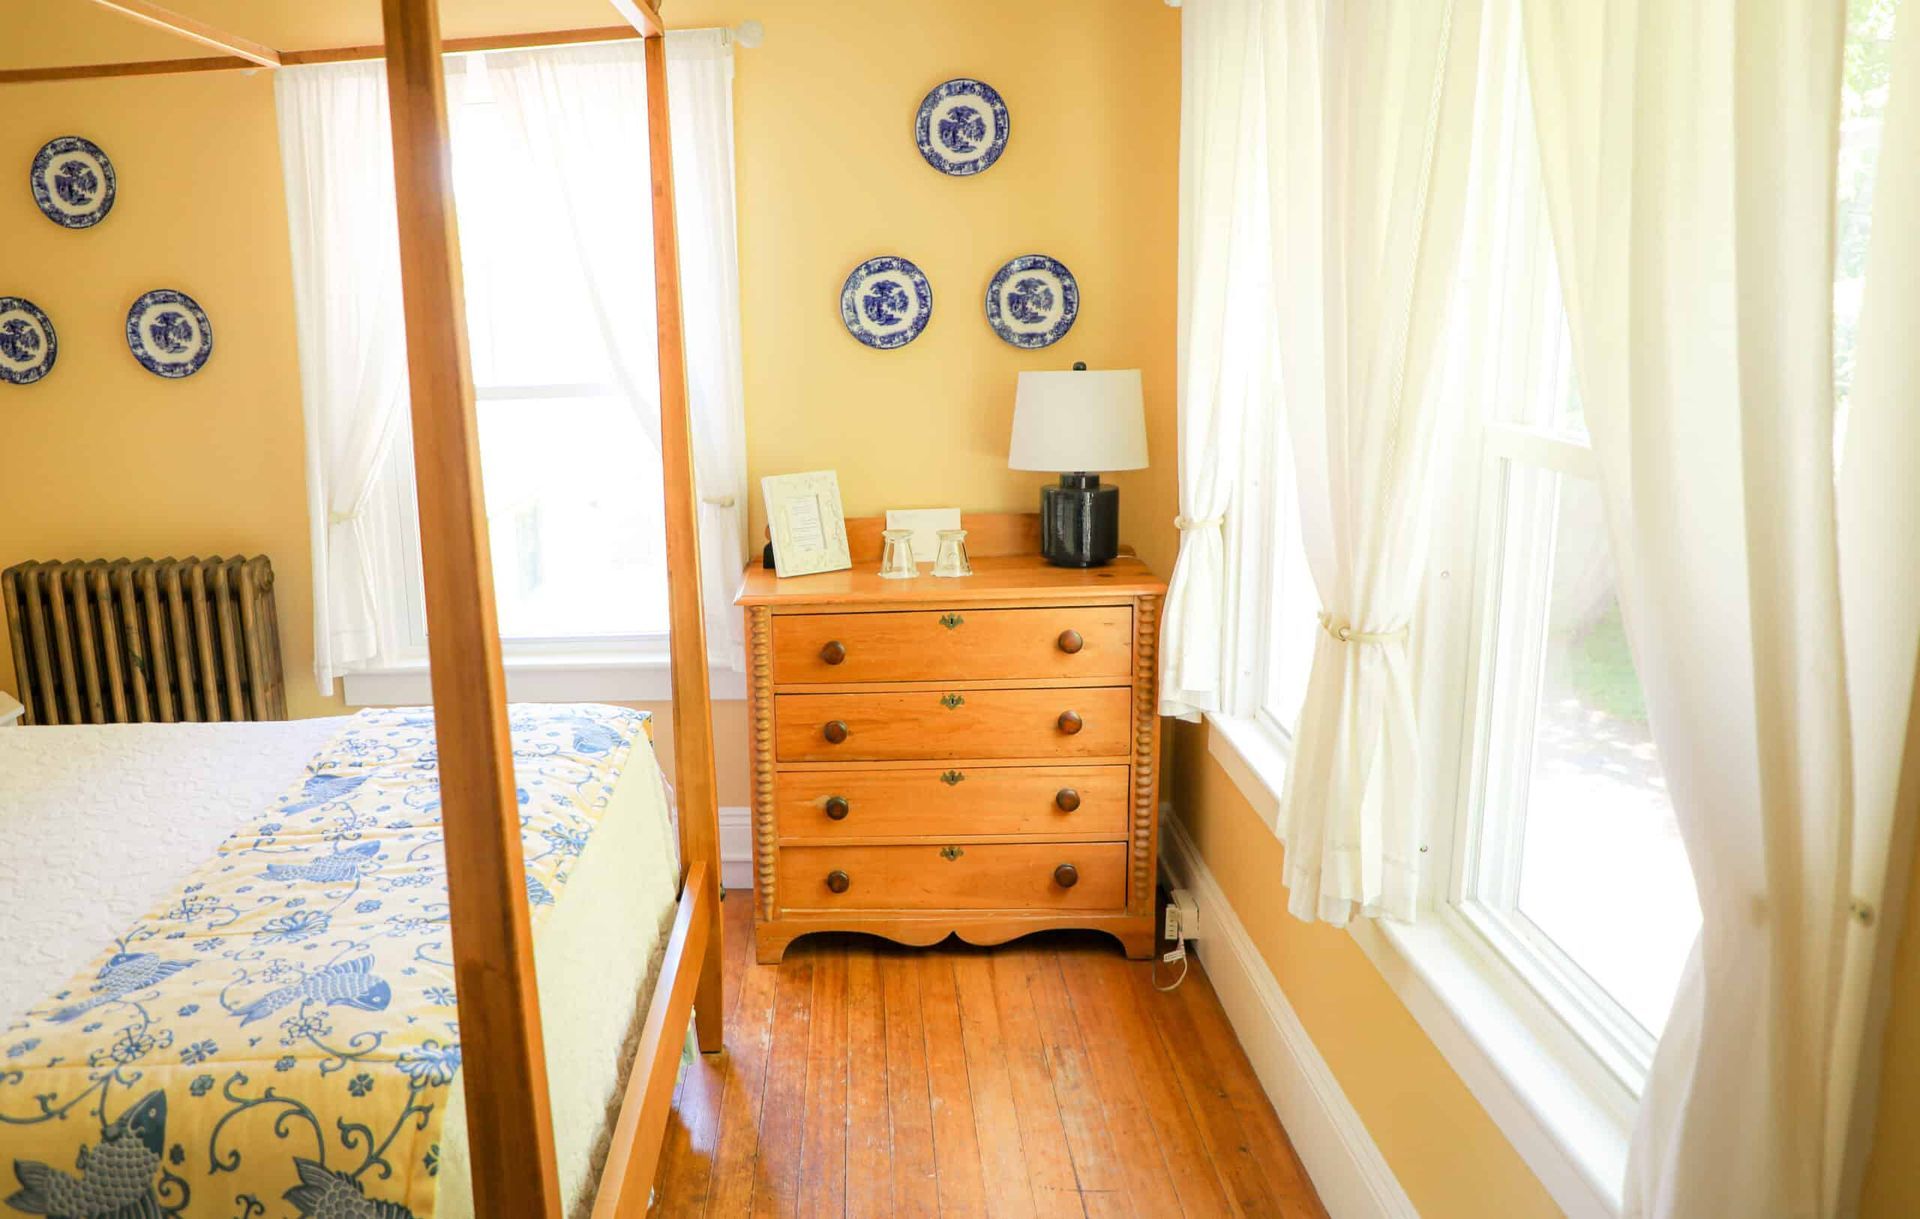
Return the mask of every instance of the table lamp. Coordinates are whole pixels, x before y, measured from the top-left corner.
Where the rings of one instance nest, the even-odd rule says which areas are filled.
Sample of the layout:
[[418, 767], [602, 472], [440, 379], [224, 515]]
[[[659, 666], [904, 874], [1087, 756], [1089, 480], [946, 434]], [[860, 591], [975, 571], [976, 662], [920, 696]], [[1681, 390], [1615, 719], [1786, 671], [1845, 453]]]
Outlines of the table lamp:
[[1071, 371], [1029, 371], [1019, 373], [1009, 458], [1010, 469], [1060, 472], [1059, 484], [1041, 489], [1041, 550], [1048, 562], [1066, 567], [1093, 567], [1108, 563], [1118, 554], [1118, 488], [1101, 484], [1099, 472], [1145, 468], [1148, 461], [1140, 370], [1087, 371], [1085, 363], [1076, 363]]

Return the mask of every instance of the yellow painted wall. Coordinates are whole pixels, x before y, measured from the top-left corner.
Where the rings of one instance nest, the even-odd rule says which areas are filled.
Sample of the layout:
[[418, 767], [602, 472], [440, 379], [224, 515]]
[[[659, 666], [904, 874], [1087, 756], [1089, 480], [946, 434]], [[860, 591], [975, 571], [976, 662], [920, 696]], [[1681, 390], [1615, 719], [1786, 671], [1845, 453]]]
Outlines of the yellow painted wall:
[[1352, 938], [1342, 929], [1295, 920], [1286, 911], [1287, 891], [1280, 883], [1284, 851], [1267, 823], [1208, 754], [1205, 725], [1173, 724], [1170, 798], [1204, 859], [1311, 1037], [1420, 1214], [1432, 1219], [1525, 1219], [1562, 1213]]
[[[10, 120], [0, 126], [0, 165], [14, 169], [0, 195], [0, 294], [27, 297], [48, 314], [58, 333], [59, 353], [53, 372], [32, 386], [0, 385], [0, 566], [29, 560], [266, 552], [274, 561], [292, 709], [303, 716], [325, 710], [311, 679], [311, 584], [292, 288], [271, 84], [266, 76], [217, 75], [3, 87]], [[113, 160], [120, 185], [117, 203], [105, 222], [89, 230], [67, 231], [42, 217], [25, 187], [26, 168], [45, 139], [76, 133], [97, 141]], [[148, 373], [130, 355], [121, 332], [128, 307], [142, 291], [176, 287], [197, 299], [210, 315], [214, 353], [199, 375], [171, 382]], [[16, 692], [10, 648], [0, 649], [0, 688]]]

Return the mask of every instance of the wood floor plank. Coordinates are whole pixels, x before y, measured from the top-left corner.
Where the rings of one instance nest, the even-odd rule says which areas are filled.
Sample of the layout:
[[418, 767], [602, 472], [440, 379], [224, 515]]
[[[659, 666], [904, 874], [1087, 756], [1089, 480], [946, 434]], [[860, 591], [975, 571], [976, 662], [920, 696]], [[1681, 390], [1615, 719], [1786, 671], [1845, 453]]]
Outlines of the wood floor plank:
[[803, 1115], [802, 1162], [798, 1214], [806, 1219], [846, 1216], [848, 1086], [847, 949], [835, 938], [809, 947], [815, 951], [807, 1074]]
[[850, 1216], [885, 1215], [892, 1211], [892, 1138], [889, 1103], [886, 1015], [876, 955], [864, 947], [849, 952], [846, 959], [847, 1086], [845, 1174], [846, 1213]]
[[806, 1085], [814, 962], [807, 954], [796, 952], [778, 970], [774, 1026], [760, 1126], [759, 1153], [754, 1168], [754, 1186], [750, 1208], [752, 1215], [787, 1217], [796, 1213], [801, 1172], [801, 1122]]
[[[729, 961], [737, 957], [743, 963], [738, 998], [724, 1031], [724, 1052], [720, 1056], [728, 1081], [719, 1104], [713, 1180], [704, 1213], [733, 1219], [750, 1214], [760, 1147], [760, 1127], [773, 1041], [778, 970], [747, 968], [752, 941], [750, 919], [738, 928], [730, 917], [726, 930]], [[683, 1205], [671, 1182], [661, 1195]], [[725, 905], [747, 911], [751, 903], [738, 897]], [[700, 1214], [689, 1204], [680, 1213]]]
[[1112, 1009], [1112, 998], [1090, 952], [1061, 952], [1060, 966], [1077, 1024], [1093, 1073], [1108, 1127], [1127, 1177], [1128, 1190], [1138, 1214], [1178, 1216], [1185, 1212], [1172, 1167], [1164, 1154], [1137, 1058], [1145, 1054], [1147, 1046], [1127, 1042]]
[[952, 960], [970, 1092], [986, 1190], [987, 1214], [996, 1219], [1028, 1219], [1035, 1214], [1035, 1202], [999, 1022], [991, 962], [985, 951], [948, 950]]
[[920, 973], [915, 958], [902, 948], [881, 949], [878, 959], [885, 1018], [889, 1120], [892, 1134], [891, 1213], [898, 1219], [930, 1219], [940, 1213], [933, 1124], [920, 991]]
[[1011, 1087], [1037, 1213], [1046, 1216], [1085, 1216], [1085, 1210], [1054, 1084], [1031, 993], [1029, 980], [1037, 950], [1021, 944], [1001, 949], [989, 958], [1006, 1068]]
[[[697, 1054], [682, 1073], [676, 1092], [662, 1155], [660, 1174], [663, 1190], [682, 1200], [690, 1212], [705, 1212], [713, 1184], [719, 1123], [724, 1094], [734, 1073], [735, 1061], [725, 1053], [712, 1055]], [[736, 953], [723, 957], [723, 993], [727, 998], [729, 1022], [743, 997], [741, 982], [746, 960]], [[722, 905], [723, 933], [739, 934], [741, 920]], [[734, 927], [725, 926], [731, 914]]]
[[1197, 966], [1179, 991], [1153, 992], [1143, 964], [1123, 962], [1105, 937], [1060, 932], [985, 951], [948, 945], [919, 951], [851, 935], [804, 939], [775, 967], [752, 962], [751, 903], [742, 895], [724, 905], [728, 991], [724, 1052], [693, 1064], [679, 1087], [652, 1214], [672, 1217], [824, 1214], [849, 1217], [1020, 1214], [1104, 1217], [1233, 1214], [1327, 1218], [1206, 977]]
[[1092, 1080], [1127, 1188], [1136, 1215], [1179, 1215], [1182, 1208], [1151, 1120], [1146, 1113], [1146, 1103], [1133, 1067], [1133, 1049], [1117, 1040], [1102, 1009], [1108, 1001], [1085, 967], [1085, 952], [1061, 952], [1060, 972]]
[[1163, 1045], [1137, 998], [1134, 976], [1145, 973], [1149, 965], [1105, 955], [1080, 958], [1093, 986], [1107, 997], [1101, 1012], [1113, 1039], [1126, 1046], [1184, 1215], [1192, 1219], [1207, 1219], [1234, 1214], [1234, 1207], [1200, 1133], [1198, 1121], [1176, 1079]]
[[1197, 966], [1176, 993], [1194, 1026], [1196, 1040], [1212, 1064], [1254, 1148], [1254, 1159], [1260, 1165], [1270, 1192], [1283, 1203], [1283, 1212], [1325, 1219], [1326, 1211], [1227, 1017], [1208, 976]]
[[1195, 1120], [1197, 1131], [1235, 1211], [1254, 1218], [1285, 1214], [1279, 1199], [1273, 1196], [1253, 1150], [1253, 1139], [1246, 1133], [1238, 1113], [1199, 1037], [1182, 996], [1157, 990], [1150, 972], [1132, 971], [1136, 999], [1161, 1040], [1163, 1054]]
[[939, 1203], [941, 1215], [978, 1216], [986, 1213], [982, 1160], [977, 1138], [952, 958], [944, 953], [929, 951], [918, 957], [923, 1027], [933, 1127]]
[[1027, 987], [1076, 1176], [1090, 1214], [1103, 1205], [1116, 1206], [1122, 1215], [1133, 1210], [1125, 1174], [1107, 1125], [1102, 1103], [1062, 976], [1057, 949], [1050, 947], [1031, 949], [1026, 956]]

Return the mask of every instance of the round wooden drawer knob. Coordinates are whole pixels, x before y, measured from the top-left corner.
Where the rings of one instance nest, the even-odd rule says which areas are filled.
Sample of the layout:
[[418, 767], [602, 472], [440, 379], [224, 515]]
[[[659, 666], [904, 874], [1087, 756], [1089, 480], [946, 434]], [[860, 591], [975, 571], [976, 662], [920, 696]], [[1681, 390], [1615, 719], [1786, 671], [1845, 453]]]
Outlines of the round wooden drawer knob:
[[820, 651], [819, 655], [821, 660], [828, 665], [839, 665], [845, 660], [847, 652], [844, 644], [837, 640], [832, 640], [825, 644]]
[[1080, 652], [1084, 646], [1084, 640], [1081, 634], [1075, 630], [1069, 629], [1062, 632], [1057, 638], [1057, 647], [1062, 653], [1073, 654]]
[[1083, 721], [1080, 715], [1073, 711], [1069, 710], [1061, 713], [1057, 720], [1057, 726], [1062, 734], [1073, 735], [1079, 733], [1083, 727]]
[[1062, 888], [1072, 888], [1077, 884], [1078, 880], [1077, 868], [1071, 863], [1064, 863], [1057, 866], [1052, 874], [1055, 884]]
[[825, 812], [828, 818], [835, 821], [844, 820], [848, 815], [850, 810], [848, 801], [843, 797], [835, 795], [829, 798], [825, 804]]
[[849, 737], [849, 730], [847, 724], [841, 720], [831, 720], [823, 726], [823, 736], [829, 743], [838, 744], [843, 742]]
[[1060, 789], [1056, 794], [1053, 802], [1060, 811], [1070, 813], [1075, 811], [1081, 804], [1080, 794], [1074, 789], [1069, 787]]
[[843, 894], [850, 888], [850, 877], [845, 871], [837, 869], [829, 873], [826, 882], [828, 889], [836, 894]]

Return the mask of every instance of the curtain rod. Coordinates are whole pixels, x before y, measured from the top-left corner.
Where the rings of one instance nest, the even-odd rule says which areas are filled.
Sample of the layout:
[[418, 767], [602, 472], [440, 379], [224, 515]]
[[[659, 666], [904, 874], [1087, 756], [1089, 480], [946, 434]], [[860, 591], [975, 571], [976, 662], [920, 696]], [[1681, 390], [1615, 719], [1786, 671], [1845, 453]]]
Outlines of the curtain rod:
[[[221, 71], [256, 71], [262, 65], [240, 57], [231, 55], [118, 63], [0, 70], [0, 85]], [[620, 25], [445, 40], [442, 52], [454, 54], [637, 40], [642, 36], [629, 25]], [[280, 52], [281, 64], [289, 66], [382, 59], [385, 47], [377, 44]], [[729, 44], [752, 50], [764, 42], [764, 28], [759, 21], [750, 20], [722, 31]]]

